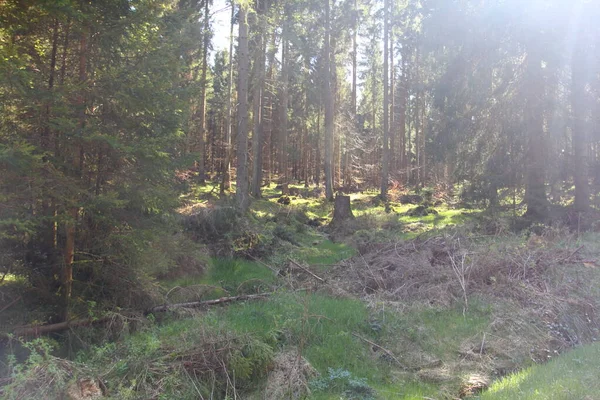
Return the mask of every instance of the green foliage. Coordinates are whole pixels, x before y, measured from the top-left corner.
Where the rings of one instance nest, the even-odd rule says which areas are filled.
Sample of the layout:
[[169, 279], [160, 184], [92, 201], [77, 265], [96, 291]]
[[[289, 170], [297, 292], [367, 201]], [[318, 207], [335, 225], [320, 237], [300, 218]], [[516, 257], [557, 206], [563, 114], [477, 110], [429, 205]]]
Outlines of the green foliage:
[[8, 400], [28, 398], [58, 398], [62, 396], [65, 389], [73, 374], [73, 364], [67, 361], [57, 358], [52, 355], [57, 346], [56, 342], [48, 339], [39, 338], [28, 342], [24, 342], [20, 343], [29, 354], [24, 362], [17, 364], [14, 356], [9, 356], [8, 361], [8, 367], [11, 371], [9, 384], [3, 387], [3, 398]]
[[364, 378], [355, 378], [348, 370], [329, 368], [327, 375], [310, 382], [311, 389], [317, 392], [331, 391], [337, 393], [342, 392], [345, 399], [352, 400], [374, 400], [376, 393], [374, 389], [369, 386]]

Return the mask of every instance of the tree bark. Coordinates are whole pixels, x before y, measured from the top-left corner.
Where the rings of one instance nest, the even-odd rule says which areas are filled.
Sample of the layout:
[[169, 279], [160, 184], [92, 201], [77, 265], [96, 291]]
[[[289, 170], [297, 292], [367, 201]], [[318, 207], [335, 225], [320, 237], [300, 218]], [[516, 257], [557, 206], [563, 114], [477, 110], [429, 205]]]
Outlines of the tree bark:
[[280, 131], [280, 149], [279, 170], [280, 176], [279, 183], [285, 187], [288, 183], [289, 180], [288, 175], [288, 116], [289, 90], [288, 86], [289, 80], [289, 43], [288, 39], [289, 21], [285, 21], [282, 30], [282, 49], [281, 60], [282, 66], [280, 86], [281, 89], [280, 94], [279, 115]]
[[[78, 199], [73, 199], [74, 204], [69, 206], [68, 211], [68, 218], [65, 224], [65, 241], [63, 253], [64, 265], [61, 283], [61, 292], [63, 300], [63, 308], [61, 318], [64, 321], [68, 320], [68, 314], [71, 296], [72, 296], [73, 268], [75, 250], [76, 232], [76, 228], [79, 212], [79, 208], [77, 204]], [[88, 34], [87, 29], [84, 29], [80, 36], [79, 47], [79, 83], [83, 86], [87, 80]], [[71, 163], [74, 174], [80, 177], [82, 169], [82, 165], [83, 161], [81, 156], [83, 152], [81, 146], [74, 144], [71, 149]], [[85, 106], [85, 97], [81, 92], [76, 99], [79, 110], [78, 125], [79, 135], [82, 136], [86, 121]]]
[[351, 207], [350, 196], [342, 195], [338, 193], [335, 198], [334, 209], [334, 214], [330, 226], [334, 226], [338, 225], [344, 221], [354, 218]]
[[238, 128], [236, 186], [236, 198], [238, 209], [242, 212], [246, 212], [249, 205], [248, 180], [248, 87], [249, 65], [248, 40], [247, 5], [241, 4], [239, 11], [239, 30], [238, 61], [239, 65], [238, 78]]
[[384, 0], [384, 45], [383, 82], [383, 136], [382, 163], [381, 182], [380, 195], [382, 199], [387, 198], [387, 194], [389, 174], [389, 70], [388, 72], [389, 64], [389, 0]]
[[590, 207], [589, 172], [589, 166], [587, 150], [587, 136], [585, 119], [586, 117], [586, 96], [585, 91], [587, 70], [586, 65], [587, 53], [586, 55], [586, 39], [581, 37], [576, 40], [575, 49], [572, 56], [571, 69], [572, 79], [571, 94], [572, 116], [573, 123], [572, 128], [573, 170], [575, 189], [574, 210], [582, 212], [588, 211]]
[[265, 10], [261, 7], [257, 7], [257, 32], [255, 68], [256, 68], [255, 74], [256, 78], [254, 93], [254, 114], [253, 151], [253, 169], [251, 191], [253, 197], [258, 198], [261, 196], [262, 173], [262, 158], [263, 136], [263, 93], [265, 77], [265, 55], [266, 49], [264, 43], [264, 35], [263, 37], [264, 26], [262, 20], [262, 15]]
[[545, 173], [544, 146], [543, 100], [544, 94], [544, 78], [541, 66], [542, 59], [536, 48], [527, 53], [523, 88], [523, 92], [526, 97], [525, 112], [525, 125], [527, 130], [526, 167], [526, 183], [525, 202], [527, 206], [526, 216], [536, 220], [542, 220], [548, 216], [548, 201], [546, 196]]
[[220, 191], [221, 196], [223, 196], [226, 190], [230, 190], [230, 183], [232, 148], [232, 103], [233, 81], [233, 35], [235, 12], [235, 2], [231, 0], [231, 9], [230, 32], [229, 55], [228, 91], [226, 122], [225, 153], [225, 158], [223, 164], [223, 169], [221, 178]]
[[325, 161], [324, 165], [325, 173], [325, 184], [326, 198], [333, 201], [333, 161], [334, 117], [334, 100], [332, 90], [332, 76], [331, 71], [333, 67], [333, 63], [330, 45], [331, 26], [330, 15], [330, 0], [326, 0], [325, 13], [326, 24], [324, 49], [325, 65], [325, 116]]
[[198, 173], [198, 183], [203, 184], [205, 183], [206, 148], [206, 96], [207, 80], [208, 58], [208, 48], [210, 41], [210, 28], [209, 1], [205, 0], [204, 5], [203, 43], [202, 53], [201, 88], [199, 106], [199, 150]]

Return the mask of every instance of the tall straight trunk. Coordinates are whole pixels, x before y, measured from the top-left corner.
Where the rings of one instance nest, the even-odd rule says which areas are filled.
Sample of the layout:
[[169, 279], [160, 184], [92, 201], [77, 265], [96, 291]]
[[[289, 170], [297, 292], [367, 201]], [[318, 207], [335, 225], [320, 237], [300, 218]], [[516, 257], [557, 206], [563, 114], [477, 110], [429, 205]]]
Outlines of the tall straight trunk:
[[[309, 132], [307, 123], [303, 123], [301, 128], [302, 140], [301, 146], [302, 162], [302, 178], [305, 184], [305, 188], [309, 186], [309, 171], [310, 155]], [[302, 113], [304, 121], [308, 121], [309, 95], [309, 87], [308, 80], [304, 80], [303, 93]], [[310, 75], [310, 63], [307, 58], [305, 61], [305, 74]]]
[[414, 81], [416, 89], [414, 105], [414, 111], [412, 117], [413, 122], [415, 129], [415, 137], [414, 141], [415, 145], [415, 152], [416, 160], [415, 164], [416, 182], [415, 180], [416, 185], [420, 185], [421, 181], [421, 172], [420, 168], [421, 162], [421, 141], [420, 108], [420, 88], [419, 61], [419, 51], [418, 47], [416, 51], [415, 70], [415, 79]]
[[263, 116], [263, 95], [265, 76], [265, 57], [266, 49], [264, 43], [264, 35], [263, 37], [264, 26], [262, 22], [262, 12], [264, 11], [262, 7], [257, 6], [258, 15], [257, 16], [257, 35], [255, 54], [256, 74], [255, 72], [256, 79], [254, 91], [254, 117], [253, 148], [253, 159], [254, 157], [251, 190], [251, 194], [256, 198], [261, 197], [262, 169], [262, 158], [263, 136], [264, 121]]
[[321, 110], [320, 108], [317, 114], [316, 133], [314, 142], [314, 146], [316, 150], [315, 153], [315, 169], [314, 182], [317, 187], [320, 185], [321, 169], [321, 143], [320, 139], [321, 135]]
[[236, 183], [236, 198], [238, 209], [242, 212], [246, 212], [249, 205], [248, 178], [248, 88], [249, 66], [248, 39], [247, 5], [241, 4], [239, 12], [238, 64], [238, 121], [237, 160]]
[[354, 0], [353, 13], [353, 20], [352, 55], [352, 109], [353, 117], [356, 118], [357, 110], [357, 76], [358, 68], [357, 63], [358, 39], [358, 5], [357, 0]]
[[[64, 263], [61, 286], [61, 291], [63, 298], [63, 307], [61, 318], [64, 321], [68, 320], [68, 316], [70, 301], [72, 294], [73, 272], [73, 268], [76, 240], [76, 228], [79, 212], [79, 207], [75, 204], [68, 207], [68, 218], [65, 224], [65, 240], [63, 253]], [[88, 34], [85, 28], [80, 36], [79, 47], [79, 83], [83, 86], [87, 80]], [[80, 177], [82, 169], [82, 150], [78, 145], [73, 145], [71, 149], [71, 163], [73, 172]], [[85, 96], [80, 93], [77, 98], [77, 106], [79, 110], [78, 125], [79, 135], [82, 136], [86, 121], [85, 110]], [[78, 199], [71, 199], [76, 203]]]
[[[407, 168], [406, 161], [407, 157], [406, 152], [406, 119], [407, 97], [408, 78], [407, 71], [408, 66], [404, 50], [402, 53], [402, 72], [399, 91], [399, 115], [398, 122], [399, 130], [398, 135], [400, 140], [399, 163], [401, 170], [405, 173]], [[407, 177], [405, 174], [405, 180]]]
[[538, 49], [533, 49], [527, 55], [526, 60], [523, 90], [525, 98], [525, 126], [527, 130], [526, 157], [526, 181], [525, 202], [527, 206], [526, 216], [539, 220], [544, 219], [548, 213], [548, 201], [546, 196], [544, 148], [545, 134], [544, 136], [543, 106], [542, 99], [544, 98], [545, 86], [543, 71], [541, 67], [542, 60]]
[[220, 194], [224, 195], [225, 191], [230, 189], [231, 169], [232, 147], [232, 109], [233, 75], [233, 34], [235, 15], [235, 2], [231, 0], [231, 10], [230, 31], [229, 54], [228, 89], [226, 120], [225, 154], [221, 179], [220, 190]]
[[389, 31], [389, 42], [390, 78], [389, 96], [390, 100], [390, 107], [389, 138], [389, 158], [388, 165], [395, 172], [396, 158], [396, 135], [395, 114], [396, 110], [395, 103], [395, 84], [394, 53], [394, 35], [393, 24], [392, 27]]
[[199, 106], [199, 150], [198, 173], [198, 181], [201, 185], [205, 183], [206, 149], [206, 96], [207, 80], [208, 58], [208, 48], [210, 40], [210, 28], [209, 1], [205, 0], [204, 5], [203, 43], [202, 52], [201, 81], [201, 88]]
[[384, 0], [384, 45], [383, 82], [383, 139], [382, 158], [381, 183], [380, 194], [381, 198], [386, 198], [387, 194], [389, 173], [389, 70], [389, 22], [389, 0]]
[[333, 63], [330, 45], [331, 26], [330, 17], [330, 0], [326, 0], [325, 13], [326, 24], [324, 49], [325, 65], [325, 94], [324, 98], [325, 102], [325, 161], [324, 165], [325, 175], [325, 185], [326, 199], [333, 200], [333, 147], [334, 132], [334, 99], [332, 91], [332, 73]]
[[[56, 68], [59, 36], [59, 21], [56, 19], [53, 26], [52, 43], [49, 74], [47, 91], [48, 95], [47, 99], [44, 103], [43, 110], [43, 119], [40, 138], [41, 147], [43, 151], [50, 152], [52, 148], [50, 123], [52, 111], [52, 96], [56, 72]], [[55, 208], [49, 194], [44, 189], [43, 200], [43, 215], [49, 219], [46, 226], [47, 230], [45, 233], [44, 244], [49, 252], [55, 253], [50, 250], [55, 248], [56, 238], [56, 232], [54, 219], [55, 215]]]
[[421, 105], [420, 109], [421, 113], [421, 149], [419, 171], [420, 169], [420, 187], [423, 187], [427, 181], [428, 177], [427, 162], [427, 155], [426, 136], [427, 130], [426, 107], [426, 102], [425, 93], [423, 93], [421, 97]]
[[573, 173], [575, 188], [574, 210], [579, 211], [588, 211], [590, 207], [589, 170], [588, 152], [587, 145], [587, 136], [585, 120], [586, 112], [585, 88], [586, 84], [586, 61], [587, 57], [585, 45], [585, 41], [580, 38], [572, 55], [571, 70], [572, 77], [571, 86], [571, 95], [572, 117], [573, 122], [572, 129], [573, 169]]
[[[358, 16], [358, 0], [354, 0], [353, 7], [352, 57], [352, 76], [351, 99], [352, 115], [355, 124], [358, 123], [357, 118], [357, 77], [358, 67], [357, 62], [358, 54], [357, 56], [358, 46], [358, 23], [359, 25]], [[351, 150], [347, 140], [346, 139], [344, 155], [344, 169], [343, 176], [344, 186], [349, 187], [352, 181], [350, 165], [350, 156]]]
[[274, 99], [275, 95], [272, 90], [275, 70], [274, 66], [276, 53], [277, 49], [275, 44], [276, 40], [276, 31], [274, 30], [271, 36], [271, 42], [268, 57], [268, 68], [267, 81], [270, 83], [264, 87], [266, 90], [266, 105], [263, 109], [264, 133], [266, 137], [267, 144], [266, 145], [267, 150], [265, 154], [265, 166], [267, 170], [267, 183], [272, 182], [272, 175], [274, 167], [274, 156], [273, 137]]
[[282, 66], [280, 86], [281, 89], [280, 94], [279, 114], [280, 132], [280, 155], [279, 162], [280, 184], [285, 188], [288, 183], [288, 113], [289, 93], [288, 89], [289, 73], [289, 42], [287, 37], [289, 26], [288, 27], [289, 21], [283, 23], [282, 38], [282, 51], [281, 60]]

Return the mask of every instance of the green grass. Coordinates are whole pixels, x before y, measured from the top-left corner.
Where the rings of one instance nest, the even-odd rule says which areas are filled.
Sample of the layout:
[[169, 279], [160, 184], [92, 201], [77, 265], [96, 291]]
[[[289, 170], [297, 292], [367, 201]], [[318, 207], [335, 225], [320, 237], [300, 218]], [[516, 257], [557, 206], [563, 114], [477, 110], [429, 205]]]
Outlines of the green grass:
[[[489, 325], [492, 314], [492, 308], [474, 299], [470, 299], [470, 308], [463, 314], [462, 304], [457, 304], [451, 308], [432, 308], [421, 306], [414, 306], [401, 313], [381, 313], [378, 317], [378, 321], [382, 321], [382, 338], [392, 346], [397, 345], [404, 345], [417, 346], [428, 354], [432, 355], [442, 360], [451, 360], [455, 358], [460, 348], [461, 343], [466, 339], [481, 335]], [[399, 340], [400, 336], [403, 340]]]
[[292, 257], [297, 261], [304, 262], [312, 266], [317, 266], [326, 267], [356, 255], [356, 250], [344, 243], [335, 243], [330, 240], [319, 237], [312, 238], [308, 237], [309, 240], [314, 239], [314, 242], [305, 244], [304, 246], [294, 250]]
[[205, 285], [224, 289], [222, 290], [216, 289], [208, 292], [201, 298], [206, 299], [220, 297], [226, 295], [234, 295], [243, 293], [254, 292], [265, 290], [275, 282], [276, 278], [273, 272], [262, 264], [256, 262], [240, 259], [226, 259], [212, 258], [207, 272], [203, 275], [187, 277], [182, 277], [177, 279], [161, 282], [161, 286], [163, 290], [167, 291], [176, 287], [187, 287], [195, 285]]
[[[427, 394], [435, 394], [435, 389], [430, 385], [393, 378], [391, 372], [395, 367], [389, 362], [381, 358], [381, 352], [373, 352], [372, 346], [352, 334], [354, 333], [373, 341], [378, 341], [377, 332], [373, 330], [369, 322], [370, 314], [363, 302], [352, 299], [335, 299], [324, 295], [297, 293], [289, 293], [276, 296], [265, 302], [250, 302], [233, 305], [226, 309], [216, 311], [210, 315], [214, 322], [219, 321], [226, 324], [236, 331], [250, 333], [273, 345], [301, 347], [303, 356], [322, 374], [327, 374], [328, 368], [347, 370], [356, 378], [364, 378], [369, 385], [378, 390], [378, 398], [387, 399], [412, 399]], [[327, 393], [314, 393], [313, 399], [339, 399], [340, 393]]]
[[511, 400], [515, 399], [524, 400], [548, 400], [597, 399], [600, 392], [600, 381], [597, 374], [600, 369], [600, 342], [590, 345], [580, 347], [552, 360], [548, 363], [531, 367], [495, 382], [490, 389], [477, 398], [484, 400]]

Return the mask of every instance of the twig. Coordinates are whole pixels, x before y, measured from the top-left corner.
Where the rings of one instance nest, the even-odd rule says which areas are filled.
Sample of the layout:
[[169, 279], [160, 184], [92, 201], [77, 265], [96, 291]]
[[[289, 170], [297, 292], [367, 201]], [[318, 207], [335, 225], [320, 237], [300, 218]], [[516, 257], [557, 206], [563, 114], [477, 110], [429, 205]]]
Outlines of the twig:
[[244, 254], [251, 258], [255, 261], [268, 268], [277, 275], [278, 273], [279, 275], [279, 270], [276, 269], [265, 263], [259, 259], [251, 255], [251, 254], [246, 253]]
[[1, 309], [0, 308], [0, 313], [11, 307], [14, 304], [19, 301], [22, 297], [23, 296], [18, 296], [18, 297], [5, 306]]
[[354, 332], [352, 332], [352, 335], [379, 349], [383, 351], [395, 361], [401, 368], [406, 369], [406, 368], [394, 355], [391, 351], [367, 339], [361, 336]]
[[480, 356], [482, 355], [485, 344], [486, 332], [484, 332], [483, 335], [482, 341], [480, 349]]
[[324, 279], [318, 276], [306, 268], [303, 267], [298, 263], [290, 258], [287, 259], [295, 266], [299, 268], [309, 274], [316, 279], [324, 283], [325, 281]]
[[586, 246], [584, 245], [582, 245], [579, 247], [571, 253], [566, 257], [560, 260], [559, 259], [559, 263], [562, 263], [567, 261], [582, 249]]

